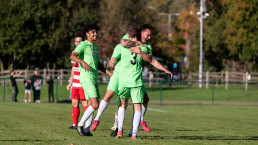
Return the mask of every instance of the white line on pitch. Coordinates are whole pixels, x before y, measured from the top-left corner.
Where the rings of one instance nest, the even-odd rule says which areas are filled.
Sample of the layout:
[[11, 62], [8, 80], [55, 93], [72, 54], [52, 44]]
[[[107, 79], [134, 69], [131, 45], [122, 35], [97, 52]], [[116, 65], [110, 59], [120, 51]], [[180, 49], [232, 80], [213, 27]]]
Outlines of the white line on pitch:
[[[147, 108], [147, 110], [159, 112], [168, 112], [168, 111], [156, 109]], [[132, 108], [132, 106], [128, 106], [127, 108]]]
[[168, 112], [166, 111], [157, 109], [153, 109], [149, 108], [147, 110], [159, 112]]

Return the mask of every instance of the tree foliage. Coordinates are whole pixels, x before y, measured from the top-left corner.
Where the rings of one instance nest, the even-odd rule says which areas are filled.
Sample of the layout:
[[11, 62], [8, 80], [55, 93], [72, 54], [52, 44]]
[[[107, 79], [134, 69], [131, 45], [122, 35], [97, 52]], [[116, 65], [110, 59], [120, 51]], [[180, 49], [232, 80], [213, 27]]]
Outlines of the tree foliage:
[[[69, 67], [70, 63], [69, 56], [74, 48], [73, 38], [74, 34], [81, 32], [83, 26], [87, 23], [96, 23], [101, 26], [98, 43], [101, 58], [110, 57], [114, 48], [119, 42], [121, 38], [125, 33], [126, 27], [130, 24], [134, 23], [140, 26], [142, 23], [150, 23], [156, 28], [156, 32], [152, 37], [151, 43], [154, 55], [162, 58], [168, 62], [174, 61], [180, 62], [183, 56], [188, 56], [189, 68], [190, 71], [197, 71], [199, 62], [199, 24], [198, 17], [196, 13], [199, 9], [199, 0], [104, 0], [99, 1], [91, 0], [57, 0], [53, 1], [49, 0], [40, 1], [30, 0], [1, 0], [0, 25], [1, 29], [0, 38], [0, 62], [5, 69], [10, 68], [29, 68], [33, 66], [42, 67], [46, 67], [47, 63], [51, 64], [55, 63], [57, 67]], [[257, 12], [258, 4], [257, 0], [220, 0], [216, 1], [206, 1], [207, 12], [211, 15], [204, 22], [204, 70], [217, 71], [228, 69], [228, 63], [233, 62], [237, 62], [241, 65], [247, 64], [253, 66], [253, 70], [258, 69], [258, 50], [257, 46], [258, 38], [257, 23], [258, 17]], [[174, 14], [179, 13], [178, 17], [173, 15], [171, 20], [172, 28], [171, 36], [172, 40], [168, 42], [168, 13]]]

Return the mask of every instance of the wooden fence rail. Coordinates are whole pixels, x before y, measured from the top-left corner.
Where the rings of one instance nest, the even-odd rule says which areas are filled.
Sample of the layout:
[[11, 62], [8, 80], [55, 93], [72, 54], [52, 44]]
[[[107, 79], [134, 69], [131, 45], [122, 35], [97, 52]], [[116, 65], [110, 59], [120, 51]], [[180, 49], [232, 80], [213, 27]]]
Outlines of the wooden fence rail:
[[[254, 85], [258, 86], [258, 72], [231, 72], [225, 71], [227, 72], [203, 72], [203, 83], [207, 89], [213, 82], [217, 86], [221, 85], [225, 85], [225, 89], [228, 89], [229, 85], [242, 85], [247, 90], [249, 85]], [[42, 77], [44, 78], [43, 82], [45, 85], [47, 76], [52, 76], [52, 78], [58, 79], [60, 84], [63, 85], [64, 81], [68, 81], [70, 74], [71, 69], [41, 69], [39, 71]], [[199, 83], [199, 73], [195, 72], [191, 72], [187, 73], [180, 73], [174, 74], [174, 80], [172, 81], [187, 82], [190, 88], [192, 84], [196, 84]], [[161, 72], [149, 72], [148, 77], [143, 78], [144, 82], [144, 83], [148, 83], [149, 87], [153, 87], [152, 86], [153, 83], [158, 84], [160, 81], [169, 80], [169, 78], [165, 73]], [[26, 70], [15, 70], [15, 72], [17, 72], [22, 71], [22, 75], [19, 77], [24, 78], [30, 78], [33, 74], [33, 70], [29, 70], [25, 69]], [[106, 83], [109, 81], [109, 77], [105, 74], [98, 72], [98, 79], [100, 83]], [[0, 85], [4, 83], [2, 78], [9, 78], [10, 76], [10, 70], [4, 70], [6, 71], [1, 71], [0, 75]], [[8, 79], [6, 81], [7, 85], [10, 84], [10, 80]], [[23, 79], [17, 79], [17, 81], [23, 81]]]

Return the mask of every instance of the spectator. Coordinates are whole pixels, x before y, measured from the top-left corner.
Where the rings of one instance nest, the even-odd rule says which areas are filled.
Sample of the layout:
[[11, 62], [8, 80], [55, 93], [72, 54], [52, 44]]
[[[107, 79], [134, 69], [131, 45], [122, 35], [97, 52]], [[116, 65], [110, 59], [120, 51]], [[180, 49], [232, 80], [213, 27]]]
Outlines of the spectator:
[[38, 77], [34, 82], [34, 84], [33, 84], [35, 88], [35, 101], [36, 103], [40, 103], [40, 95], [41, 85], [42, 81], [41, 78]]
[[18, 93], [18, 89], [16, 81], [16, 78], [21, 77], [19, 76], [23, 73], [20, 71], [19, 73], [15, 73], [14, 70], [11, 70], [10, 73], [10, 78], [12, 85], [12, 98], [11, 102], [17, 102], [18, 101], [17, 98]]
[[52, 98], [52, 102], [54, 102], [54, 98], [53, 93], [54, 82], [52, 78], [52, 76], [49, 76], [47, 77], [48, 89], [49, 103], [51, 102], [51, 96]]
[[147, 66], [144, 66], [142, 73], [142, 77], [146, 78], [148, 75], [148, 70]]
[[[31, 80], [27, 79], [25, 81], [24, 79], [25, 88], [25, 92], [24, 101], [25, 103], [29, 102], [30, 104], [31, 100]], [[29, 99], [27, 102], [27, 93], [29, 95]]]
[[41, 79], [41, 76], [39, 74], [39, 70], [40, 69], [36, 68], [33, 73], [33, 75], [32, 75], [30, 80], [31, 80], [32, 87], [33, 93], [33, 102], [36, 102], [36, 91], [34, 85], [34, 83], [38, 78]]

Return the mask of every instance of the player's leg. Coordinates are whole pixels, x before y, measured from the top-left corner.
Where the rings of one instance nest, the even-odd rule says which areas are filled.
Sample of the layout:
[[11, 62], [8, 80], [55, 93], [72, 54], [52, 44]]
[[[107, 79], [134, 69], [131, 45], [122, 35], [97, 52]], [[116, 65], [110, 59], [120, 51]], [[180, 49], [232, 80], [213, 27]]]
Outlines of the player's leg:
[[132, 102], [134, 105], [134, 111], [133, 124], [132, 139], [136, 139], [139, 137], [137, 136], [140, 123], [141, 119], [141, 115], [142, 111], [141, 109], [141, 105], [143, 102], [143, 89], [142, 87], [138, 87], [136, 88], [132, 88], [131, 93]]
[[99, 121], [102, 114], [105, 110], [107, 108], [108, 104], [115, 93], [118, 93], [118, 83], [119, 77], [118, 79], [118, 74], [115, 70], [109, 82], [106, 93], [103, 99], [100, 103], [97, 115], [96, 116], [90, 129], [92, 130], [96, 130], [98, 125], [99, 125]]
[[123, 126], [125, 117], [126, 103], [126, 99], [122, 98], [121, 99], [121, 105], [118, 110], [118, 132], [116, 138], [122, 138], [123, 136]]
[[113, 137], [117, 136], [118, 130], [118, 111], [119, 107], [115, 113], [115, 120], [114, 125], [111, 129], [110, 136]]
[[145, 120], [144, 122], [144, 117], [148, 107], [149, 97], [147, 93], [145, 90], [146, 93], [144, 93], [144, 97], [142, 107], [141, 121], [141, 125], [144, 131], [149, 132], [151, 132], [150, 128], [147, 126]]
[[84, 113], [84, 114], [81, 119], [76, 128], [79, 134], [79, 135], [83, 136], [87, 136], [86, 135], [83, 129], [83, 125], [90, 117], [95, 110], [98, 109], [99, 105], [99, 101], [98, 100], [100, 97], [98, 87], [97, 80], [94, 82], [90, 80], [91, 81], [87, 82], [81, 83], [81, 87], [82, 86], [87, 100], [89, 99], [91, 104], [90, 105]]
[[73, 86], [71, 94], [72, 102], [72, 122], [73, 122], [72, 126], [69, 127], [69, 129], [75, 129], [75, 125], [78, 123], [79, 113], [80, 115], [79, 102], [79, 90], [74, 87]]
[[123, 88], [119, 89], [119, 94], [118, 94], [120, 98], [121, 104], [118, 110], [118, 132], [116, 138], [122, 138], [123, 134], [123, 126], [125, 115], [126, 104], [126, 100], [129, 98], [130, 94], [130, 88]]
[[108, 103], [114, 94], [116, 92], [110, 91], [112, 90], [107, 90], [107, 91], [104, 98], [103, 99], [100, 103], [97, 115], [96, 116], [90, 129], [90, 130], [94, 130], [92, 131], [96, 130], [98, 125], [99, 125], [99, 121], [102, 114], [104, 112], [108, 105]]
[[121, 105], [121, 101], [119, 96], [117, 96], [117, 104], [118, 108], [116, 112], [115, 113], [115, 120], [114, 125], [111, 129], [110, 136], [113, 137], [117, 136], [118, 128], [118, 112], [119, 108]]
[[133, 139], [137, 139], [138, 136], [137, 136], [140, 123], [142, 110], [141, 111], [141, 106], [142, 104], [137, 103], [135, 104], [134, 105], [134, 112], [133, 123], [132, 138]]

